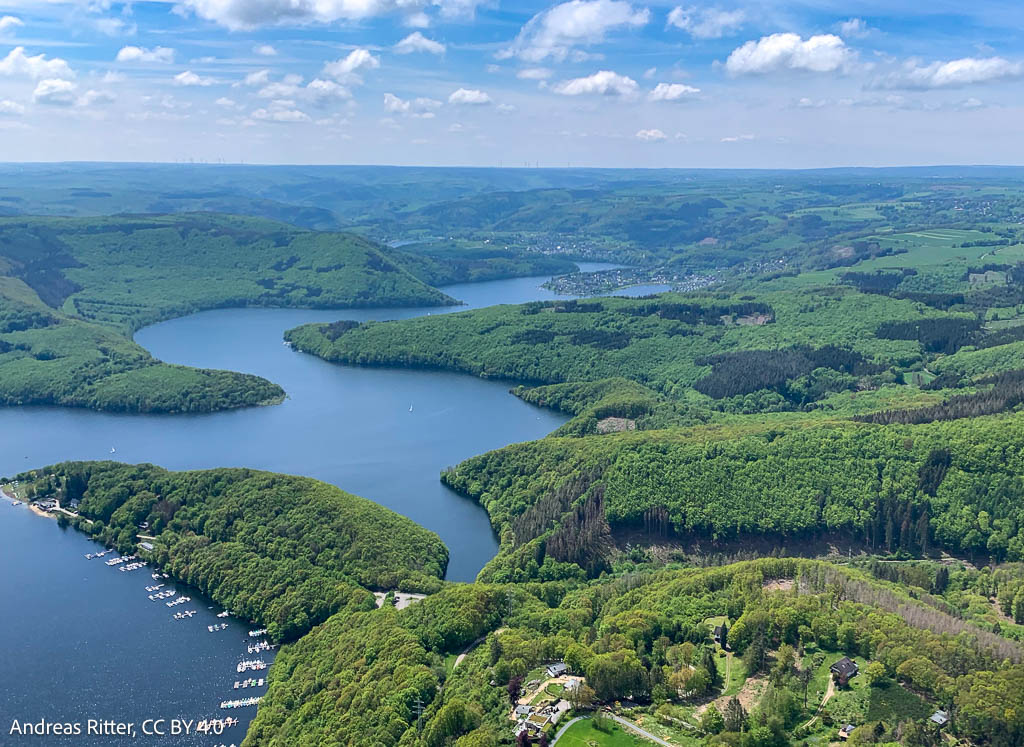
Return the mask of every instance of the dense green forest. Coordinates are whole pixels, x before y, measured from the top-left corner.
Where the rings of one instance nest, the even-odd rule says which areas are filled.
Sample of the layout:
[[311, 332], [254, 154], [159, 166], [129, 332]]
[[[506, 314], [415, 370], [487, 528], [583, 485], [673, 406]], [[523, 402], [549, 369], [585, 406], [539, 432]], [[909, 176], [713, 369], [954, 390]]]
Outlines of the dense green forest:
[[132, 412], [199, 412], [279, 402], [285, 395], [279, 386], [256, 376], [167, 365], [157, 361], [126, 336], [143, 325], [206, 308], [250, 305], [324, 307], [439, 304], [453, 301], [409, 273], [384, 250], [358, 237], [306, 231], [264, 220], [202, 214], [196, 215], [69, 219], [0, 219], [0, 400], [4, 404], [53, 404]]
[[79, 517], [73, 520], [80, 529], [128, 554], [136, 551], [139, 533], [153, 538], [152, 560], [177, 578], [198, 588], [236, 615], [260, 623], [277, 640], [296, 638], [341, 609], [373, 609], [374, 599], [367, 589], [401, 589], [407, 591], [437, 591], [446, 570], [449, 551], [435, 534], [386, 508], [313, 479], [242, 469], [172, 472], [150, 465], [129, 465], [110, 462], [67, 462], [17, 476], [32, 484], [37, 498], [57, 497], [63, 506], [77, 502]]
[[445, 483], [479, 500], [502, 535], [502, 553], [483, 570], [481, 579], [511, 581], [601, 571], [610, 565], [612, 533], [637, 529], [639, 541], [685, 548], [702, 544], [705, 554], [760, 535], [773, 541], [767, 544], [798, 551], [802, 543], [834, 536], [866, 552], [923, 555], [942, 549], [980, 559], [1024, 560], [1024, 484], [1019, 456], [1024, 450], [1024, 418], [1015, 415], [947, 421], [915, 426], [878, 426], [837, 421], [787, 429], [707, 427], [577, 438], [554, 438], [514, 445], [468, 460], [443, 475]]
[[111, 328], [64, 314], [43, 304], [33, 290], [16, 278], [0, 278], [0, 405], [52, 404], [115, 411], [142, 412], [204, 412], [280, 402], [286, 394], [281, 387], [257, 376], [227, 371], [206, 370], [166, 364], [154, 359], [146, 350]]
[[[562, 660], [587, 683], [568, 697], [584, 715], [588, 705], [622, 701], [634, 704], [621, 713], [681, 745], [783, 746], [805, 738], [828, 740], [844, 722], [861, 729], [862, 744], [896, 742], [914, 747], [936, 744], [923, 718], [941, 705], [954, 711], [953, 732], [979, 743], [1010, 747], [1024, 738], [1024, 669], [1021, 648], [870, 578], [867, 574], [819, 562], [768, 559], [711, 569], [631, 572], [588, 583], [547, 582], [511, 586], [480, 584], [452, 586], [401, 612], [388, 609], [335, 616], [297, 643], [283, 649], [272, 671], [270, 690], [245, 741], [245, 746], [306, 744], [483, 746], [513, 743], [510, 696], [517, 698], [529, 681], [544, 681], [543, 665]], [[817, 719], [811, 719], [823, 698], [830, 665], [844, 654], [864, 663], [860, 676], [835, 692]], [[728, 652], [711, 642], [709, 620], [729, 621]], [[484, 638], [458, 667], [445, 666], [451, 655]]]

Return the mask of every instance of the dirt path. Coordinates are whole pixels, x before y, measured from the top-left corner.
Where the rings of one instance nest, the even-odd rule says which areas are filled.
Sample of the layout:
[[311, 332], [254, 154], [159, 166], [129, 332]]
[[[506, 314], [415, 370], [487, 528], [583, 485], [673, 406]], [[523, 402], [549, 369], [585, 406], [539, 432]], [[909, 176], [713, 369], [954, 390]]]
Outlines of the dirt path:
[[818, 717], [828, 701], [835, 693], [834, 680], [829, 676], [827, 690], [821, 702], [815, 712], [815, 715], [804, 724], [802, 728], [808, 729]]
[[[465, 659], [465, 657], [486, 640], [486, 635], [479, 638], [464, 649], [463, 652], [458, 655], [453, 665], [453, 669], [459, 666], [461, 662]], [[498, 635], [507, 630], [507, 628], [500, 628], [493, 632]]]

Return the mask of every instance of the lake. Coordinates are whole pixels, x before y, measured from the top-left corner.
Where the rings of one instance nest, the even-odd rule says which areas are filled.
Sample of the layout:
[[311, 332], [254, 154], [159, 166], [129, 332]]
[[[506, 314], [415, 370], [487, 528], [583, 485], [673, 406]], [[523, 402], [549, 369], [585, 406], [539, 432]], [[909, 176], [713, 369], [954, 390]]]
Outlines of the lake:
[[[281, 342], [284, 330], [307, 322], [398, 319], [497, 304], [563, 298], [540, 287], [546, 276], [450, 286], [442, 289], [467, 305], [437, 309], [311, 310], [233, 309], [204, 312], [145, 328], [136, 334], [136, 341], [167, 362], [256, 373], [284, 386], [289, 397], [279, 406], [202, 415], [122, 415], [58, 408], [0, 408], [0, 476], [67, 460], [115, 459], [130, 463], [149, 462], [173, 469], [243, 466], [314, 477], [385, 505], [439, 534], [451, 551], [448, 579], [469, 582], [498, 549], [486, 514], [477, 504], [442, 486], [439, 472], [471, 456], [512, 443], [543, 437], [567, 420], [564, 415], [530, 406], [508, 394], [509, 384], [442, 372], [338, 366], [292, 350]], [[139, 722], [146, 718], [210, 718], [229, 713], [243, 723], [220, 737], [191, 738], [179, 744], [239, 744], [254, 708], [220, 712], [218, 702], [237, 697], [235, 663], [245, 655], [246, 624], [233, 621], [226, 632], [208, 633], [217, 611], [193, 594], [197, 616], [176, 622], [163, 602], [150, 602], [143, 587], [154, 583], [148, 569], [125, 573], [83, 556], [100, 548], [83, 535], [2, 500], [0, 516], [0, 597], [7, 615], [6, 641], [0, 648], [0, 743], [109, 745], [157, 743], [155, 739], [98, 737], [12, 739], [10, 720], [113, 718]], [[580, 263], [584, 272], [614, 267], [596, 263]], [[632, 295], [655, 290], [645, 286], [624, 291]]]

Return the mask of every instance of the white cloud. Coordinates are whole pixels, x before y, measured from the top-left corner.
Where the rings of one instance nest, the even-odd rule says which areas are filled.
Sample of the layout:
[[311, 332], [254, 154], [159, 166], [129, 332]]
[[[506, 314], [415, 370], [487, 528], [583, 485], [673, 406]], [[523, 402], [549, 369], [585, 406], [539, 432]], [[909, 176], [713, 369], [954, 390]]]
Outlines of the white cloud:
[[244, 78], [244, 85], [256, 87], [259, 86], [264, 86], [269, 83], [270, 69], [264, 69], [250, 73]]
[[271, 44], [261, 44], [263, 45], [258, 45], [253, 48], [253, 52], [257, 55], [267, 57], [272, 57], [278, 54], [276, 49]]
[[499, 58], [517, 57], [528, 62], [539, 62], [548, 58], [560, 61], [566, 59], [575, 46], [602, 42], [609, 31], [624, 28], [640, 28], [648, 23], [651, 14], [644, 8], [635, 9], [630, 3], [619, 0], [570, 0], [536, 15], [525, 25], [510, 46], [497, 54]]
[[564, 81], [553, 88], [556, 93], [569, 96], [592, 94], [629, 96], [635, 94], [639, 85], [631, 78], [609, 71], [604, 70], [589, 76]]
[[346, 84], [358, 84], [362, 82], [361, 78], [356, 74], [359, 69], [376, 69], [380, 67], [380, 59], [372, 54], [365, 48], [356, 48], [345, 57], [325, 64], [323, 70], [324, 74]]
[[114, 71], [107, 71], [102, 78], [102, 82], [105, 84], [115, 84], [123, 82], [127, 79], [124, 74]]
[[442, 106], [443, 102], [425, 97], [420, 97], [413, 100], [404, 100], [391, 93], [384, 93], [384, 109], [390, 113], [407, 114], [415, 117], [429, 119], [434, 117], [434, 111]]
[[24, 26], [24, 22], [20, 18], [10, 15], [5, 15], [0, 18], [0, 34], [7, 33], [15, 28]]
[[741, 10], [726, 11], [714, 8], [708, 8], [700, 9], [677, 6], [668, 14], [668, 25], [686, 31], [695, 38], [702, 39], [716, 39], [735, 32], [742, 26], [746, 19], [746, 13]]
[[234, 100], [226, 97], [221, 97], [216, 100], [215, 104], [224, 108], [235, 108], [237, 104]]
[[96, 29], [105, 35], [113, 37], [122, 36], [132, 36], [136, 34], [138, 29], [136, 24], [128, 22], [120, 18], [102, 18], [94, 20], [93, 24]]
[[525, 80], [545, 80], [551, 77], [553, 73], [551, 69], [540, 67], [535, 68], [530, 68], [519, 70], [516, 74], [517, 78]]
[[862, 38], [868, 36], [872, 30], [863, 19], [857, 18], [851, 18], [838, 24], [839, 31], [844, 37], [857, 38]]
[[289, 25], [301, 25], [313, 23], [331, 23], [342, 20], [360, 20], [397, 12], [405, 13], [405, 24], [414, 27], [425, 27], [430, 21], [422, 9], [427, 6], [435, 6], [444, 18], [472, 17], [481, 0], [181, 0], [180, 12], [190, 11], [200, 17], [234, 30], [252, 29], [264, 26]]
[[430, 25], [430, 17], [425, 13], [421, 11], [410, 14], [404, 18], [404, 25], [410, 28], [428, 28]]
[[69, 81], [61, 79], [44, 79], [39, 82], [33, 94], [33, 101], [38, 104], [52, 106], [72, 106], [76, 101], [75, 84]]
[[386, 111], [397, 113], [405, 113], [409, 111], [411, 107], [411, 103], [398, 97], [391, 93], [384, 93], [384, 107]]
[[11, 50], [6, 57], [0, 60], [0, 75], [11, 76], [26, 76], [36, 80], [44, 78], [74, 78], [75, 74], [64, 59], [58, 58], [47, 59], [45, 54], [30, 56], [25, 55], [24, 47], [18, 46]]
[[659, 129], [640, 129], [635, 135], [636, 138], [643, 141], [652, 142], [663, 141], [667, 139], [667, 137], [665, 133]]
[[651, 67], [644, 71], [643, 77], [646, 79], [650, 79], [654, 77], [657, 73], [657, 67]]
[[207, 87], [214, 84], [215, 80], [211, 78], [201, 76], [191, 71], [185, 71], [174, 76], [173, 80], [175, 85], [189, 87]]
[[407, 54], [419, 52], [441, 55], [446, 51], [446, 46], [443, 44], [425, 37], [421, 32], [417, 31], [410, 34], [394, 45], [394, 51], [399, 54]]
[[491, 103], [491, 99], [488, 94], [480, 90], [459, 88], [449, 96], [448, 101], [451, 104], [457, 104], [480, 105]]
[[136, 46], [125, 46], [118, 53], [116, 57], [116, 61], [121, 62], [132, 62], [163, 63], [168, 64], [174, 62], [175, 51], [171, 48], [158, 46], [151, 49], [143, 48]]
[[763, 37], [757, 41], [748, 41], [730, 54], [724, 66], [730, 75], [759, 74], [785, 70], [793, 70], [815, 72], [831, 72], [839, 69], [849, 63], [852, 53], [840, 37], [830, 34], [812, 36], [805, 40], [795, 33], [779, 33]]
[[276, 107], [256, 109], [250, 115], [252, 119], [257, 120], [282, 123], [289, 123], [310, 122], [310, 117], [300, 110], [276, 106]]
[[653, 101], [675, 101], [689, 97], [700, 92], [700, 88], [678, 83], [659, 83], [648, 95], [648, 100]]
[[10, 100], [0, 99], [0, 115], [5, 116], [18, 116], [25, 113], [25, 107], [20, 103]]
[[755, 140], [755, 135], [745, 134], [743, 135], [722, 137], [720, 142], [725, 143], [747, 142]]
[[95, 104], [106, 104], [114, 102], [117, 98], [113, 94], [107, 91], [95, 90], [90, 89], [81, 96], [76, 103], [80, 106], [91, 106]]
[[351, 93], [348, 89], [333, 81], [325, 80], [317, 78], [311, 81], [305, 88], [303, 92], [304, 97], [312, 100], [318, 102], [333, 98], [342, 99], [346, 99], [351, 97]]
[[965, 58], [942, 62], [937, 61], [926, 65], [917, 60], [910, 60], [898, 71], [881, 77], [872, 84], [875, 88], [921, 90], [943, 88], [954, 88], [983, 83], [1024, 77], [1024, 65], [1020, 62], [1012, 62], [999, 57], [988, 58]]

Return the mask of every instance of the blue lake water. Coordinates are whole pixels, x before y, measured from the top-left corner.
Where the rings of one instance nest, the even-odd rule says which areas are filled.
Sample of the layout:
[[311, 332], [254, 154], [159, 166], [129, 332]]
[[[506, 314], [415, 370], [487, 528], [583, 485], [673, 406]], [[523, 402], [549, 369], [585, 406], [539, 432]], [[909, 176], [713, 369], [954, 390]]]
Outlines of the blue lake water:
[[[285, 329], [315, 321], [397, 319], [497, 304], [561, 298], [539, 287], [545, 278], [523, 278], [444, 287], [467, 306], [446, 309], [306, 310], [236, 309], [204, 312], [141, 329], [135, 339], [163, 361], [256, 373], [284, 386], [289, 398], [278, 406], [196, 416], [119, 415], [58, 408], [0, 408], [0, 476], [66, 460], [116, 459], [127, 462], [149, 462], [173, 469], [244, 466], [315, 477], [387, 506], [439, 534], [451, 551], [448, 579], [469, 582], [496, 551], [497, 543], [484, 510], [439, 483], [440, 470], [471, 456], [512, 443], [543, 437], [566, 421], [563, 415], [532, 407], [508, 394], [509, 384], [450, 373], [337, 366], [291, 350], [281, 342]], [[100, 549], [83, 535], [0, 500], [0, 597], [7, 624], [0, 648], [0, 744], [144, 745], [166, 743], [171, 737], [18, 738], [9, 734], [11, 719], [77, 721], [93, 718], [127, 720], [218, 717], [228, 713], [243, 722], [220, 737], [172, 738], [176, 745], [240, 744], [254, 708], [219, 711], [218, 702], [242, 696], [232, 688], [239, 658], [247, 658], [245, 624], [233, 620], [228, 631], [208, 633], [217, 611], [193, 593], [194, 603], [171, 609], [149, 600], [143, 587], [155, 583], [148, 568], [126, 574], [83, 555]], [[197, 608], [195, 618], [175, 622], [170, 615], [180, 608]], [[625, 290], [630, 296], [653, 292], [653, 286]], [[585, 271], [612, 266], [580, 263]]]

